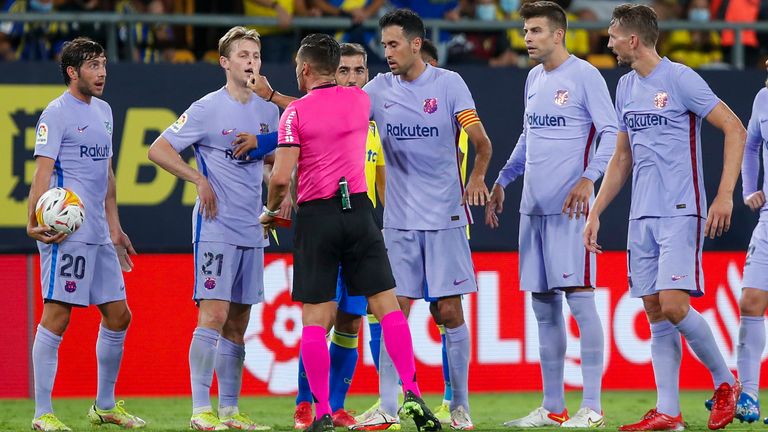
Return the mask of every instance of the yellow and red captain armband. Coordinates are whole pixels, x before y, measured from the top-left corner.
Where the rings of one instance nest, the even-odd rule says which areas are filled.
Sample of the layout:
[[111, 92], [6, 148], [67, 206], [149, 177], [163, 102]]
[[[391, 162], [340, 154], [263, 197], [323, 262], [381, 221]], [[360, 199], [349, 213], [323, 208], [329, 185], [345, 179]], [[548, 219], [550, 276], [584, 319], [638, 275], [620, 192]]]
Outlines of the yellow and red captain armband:
[[476, 123], [480, 123], [480, 120], [475, 109], [468, 109], [458, 113], [456, 117], [458, 121], [462, 128], [466, 130], [467, 127]]

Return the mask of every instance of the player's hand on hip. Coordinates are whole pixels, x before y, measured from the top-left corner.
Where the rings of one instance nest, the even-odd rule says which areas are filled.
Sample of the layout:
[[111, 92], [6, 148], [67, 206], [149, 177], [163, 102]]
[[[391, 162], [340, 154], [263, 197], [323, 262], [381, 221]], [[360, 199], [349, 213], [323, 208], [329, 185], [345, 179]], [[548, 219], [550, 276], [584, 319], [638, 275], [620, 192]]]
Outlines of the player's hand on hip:
[[728, 231], [730, 227], [733, 204], [733, 200], [729, 194], [718, 194], [710, 206], [705, 228], [704, 234], [712, 239]]
[[765, 195], [763, 191], [759, 191], [749, 195], [749, 196], [744, 199], [744, 203], [753, 211], [757, 211], [761, 209], [764, 205], [766, 201]]
[[32, 238], [36, 240], [47, 244], [60, 243], [67, 237], [67, 234], [61, 232], [57, 232], [53, 230], [50, 226], [46, 225], [36, 226], [27, 226], [27, 235]]
[[480, 205], [485, 205], [490, 197], [487, 187], [482, 179], [471, 175], [463, 198], [465, 203], [475, 206]]
[[233, 147], [233, 155], [235, 158], [239, 158], [247, 154], [249, 151], [258, 147], [258, 140], [256, 136], [252, 134], [245, 132], [241, 132], [236, 135], [236, 137], [231, 144]]
[[128, 236], [121, 229], [119, 232], [111, 233], [111, 239], [115, 248], [122, 270], [126, 272], [130, 272], [135, 267], [129, 255], [138, 255], [132, 244]]
[[217, 199], [215, 193], [207, 179], [203, 177], [197, 184], [197, 190], [200, 203], [199, 212], [202, 215], [207, 219], [211, 220], [215, 218], [217, 214]]
[[592, 181], [586, 178], [582, 177], [572, 189], [569, 193], [564, 202], [562, 210], [563, 214], [568, 213], [569, 219], [573, 219], [574, 215], [578, 220], [582, 214], [586, 215], [588, 211], [589, 201], [594, 191], [594, 185]]
[[271, 96], [273, 89], [269, 83], [266, 77], [262, 75], [252, 75], [248, 81], [247, 85], [255, 94], [263, 99], [267, 99]]
[[602, 248], [597, 242], [597, 237], [599, 230], [600, 226], [600, 222], [598, 217], [592, 216], [588, 216], [585, 227], [583, 233], [583, 238], [584, 244], [586, 248], [589, 252], [598, 254], [602, 253]]
[[499, 221], [498, 214], [501, 214], [503, 210], [503, 205], [505, 198], [504, 188], [496, 182], [493, 187], [489, 198], [485, 208], [485, 223], [493, 229], [497, 228], [499, 225]]

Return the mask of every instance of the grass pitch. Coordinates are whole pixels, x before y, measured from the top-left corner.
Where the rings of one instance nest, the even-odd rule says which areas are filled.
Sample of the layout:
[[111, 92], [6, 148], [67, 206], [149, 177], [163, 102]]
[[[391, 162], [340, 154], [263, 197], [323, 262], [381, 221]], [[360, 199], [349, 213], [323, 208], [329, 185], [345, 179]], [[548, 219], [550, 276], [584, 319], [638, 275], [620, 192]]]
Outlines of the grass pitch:
[[[510, 431], [501, 425], [504, 421], [525, 415], [541, 403], [540, 393], [500, 393], [496, 394], [480, 394], [471, 396], [472, 416], [478, 431]], [[188, 398], [127, 398], [125, 408], [149, 422], [145, 431], [187, 431], [192, 401]], [[603, 393], [603, 406], [607, 422], [607, 430], [614, 430], [621, 424], [635, 422], [649, 409], [655, 405], [656, 397], [655, 392], [611, 391]], [[291, 397], [248, 397], [241, 399], [241, 410], [259, 422], [270, 425], [277, 431], [292, 431], [292, 417], [295, 400]], [[121, 430], [113, 425], [95, 429], [87, 422], [86, 413], [92, 401], [87, 399], [56, 399], [53, 404], [58, 417], [75, 431]], [[29, 431], [34, 408], [33, 400], [0, 400], [0, 431]], [[691, 431], [705, 431], [709, 412], [702, 406], [705, 399], [712, 396], [709, 392], [682, 392], [681, 397], [683, 416]], [[347, 401], [347, 408], [359, 412], [368, 408], [376, 398], [372, 396], [350, 396]], [[768, 432], [768, 426], [759, 421], [750, 425], [736, 421], [728, 426], [726, 430], [752, 430]], [[570, 392], [566, 395], [569, 411], [574, 414], [580, 404], [580, 392]], [[431, 407], [439, 404], [441, 395], [427, 395], [425, 399]], [[403, 423], [403, 431], [416, 431], [412, 421], [406, 419]]]

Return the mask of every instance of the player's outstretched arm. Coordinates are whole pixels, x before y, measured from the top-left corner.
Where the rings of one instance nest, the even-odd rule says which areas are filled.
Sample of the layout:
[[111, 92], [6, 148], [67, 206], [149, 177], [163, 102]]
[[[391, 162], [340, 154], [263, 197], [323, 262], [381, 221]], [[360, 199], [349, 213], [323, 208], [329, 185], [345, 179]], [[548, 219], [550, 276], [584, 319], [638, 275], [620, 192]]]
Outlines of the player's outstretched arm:
[[602, 253], [601, 247], [597, 242], [597, 237], [599, 229], [599, 217], [605, 209], [621, 190], [631, 172], [633, 163], [629, 138], [627, 132], [618, 132], [615, 151], [608, 164], [604, 178], [598, 194], [589, 213], [585, 227], [583, 237], [585, 246], [591, 253]]
[[169, 141], [161, 135], [154, 141], [149, 150], [148, 156], [150, 160], [177, 177], [189, 182], [193, 183], [197, 186], [198, 196], [200, 200], [200, 206], [199, 210], [202, 215], [209, 219], [215, 218], [217, 210], [216, 205], [216, 195], [208, 181], [202, 174], [193, 168], [182, 159], [178, 153], [171, 145]]
[[490, 196], [486, 185], [484, 181], [492, 153], [492, 144], [482, 124], [479, 120], [463, 128], [474, 146], [476, 154], [472, 171], [469, 178], [465, 192], [464, 201], [471, 205], [485, 205]]
[[112, 242], [115, 247], [121, 267], [123, 271], [129, 272], [133, 269], [134, 265], [129, 255], [136, 255], [137, 253], [127, 235], [123, 230], [120, 223], [116, 198], [116, 185], [115, 178], [112, 166], [112, 161], [110, 158], [109, 163], [107, 193], [105, 199], [105, 212]]
[[47, 190], [54, 167], [55, 161], [50, 158], [42, 156], [37, 156], [35, 162], [35, 170], [29, 194], [27, 233], [30, 238], [46, 243], [59, 243], [66, 238], [66, 234], [59, 232], [54, 235], [48, 233], [55, 232], [49, 225], [38, 225], [35, 213], [36, 203]]
[[746, 137], [746, 131], [741, 121], [722, 100], [706, 117], [707, 121], [714, 126], [723, 131], [725, 136], [724, 143], [724, 158], [722, 175], [717, 194], [710, 207], [704, 231], [705, 236], [714, 238], [729, 230], [733, 205], [733, 195], [739, 175], [744, 152]]

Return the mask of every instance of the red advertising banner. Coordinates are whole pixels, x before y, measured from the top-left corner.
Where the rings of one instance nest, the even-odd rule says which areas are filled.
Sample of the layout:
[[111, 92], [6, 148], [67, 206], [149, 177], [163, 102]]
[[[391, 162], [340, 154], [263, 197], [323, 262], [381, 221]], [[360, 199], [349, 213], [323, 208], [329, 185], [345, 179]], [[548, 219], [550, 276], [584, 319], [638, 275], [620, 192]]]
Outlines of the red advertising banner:
[[[129, 304], [133, 313], [117, 390], [120, 395], [189, 395], [188, 350], [197, 312], [192, 299], [192, 255], [143, 255], [135, 258], [136, 270], [125, 275]], [[541, 388], [536, 323], [530, 305], [530, 298], [519, 291], [517, 253], [475, 253], [473, 257], [479, 289], [478, 295], [466, 296], [464, 303], [472, 338], [470, 385], [472, 391], [510, 391], [533, 390]], [[246, 339], [246, 356], [243, 391], [247, 394], [290, 394], [295, 392], [301, 324], [301, 307], [290, 300], [292, 257], [286, 254], [267, 254], [265, 266], [265, 303], [253, 307]], [[596, 299], [606, 338], [604, 384], [605, 389], [654, 389], [650, 358], [650, 335], [641, 300], [630, 298], [627, 289], [625, 252], [609, 252], [598, 257], [598, 287]], [[702, 298], [693, 300], [693, 304], [709, 323], [729, 366], [736, 368], [735, 342], [738, 334], [738, 302], [744, 253], [713, 253], [703, 254], [707, 294]], [[60, 349], [58, 375], [54, 392], [58, 396], [89, 396], [95, 394], [96, 378], [95, 343], [99, 325], [97, 308], [76, 309]], [[410, 320], [420, 383], [423, 391], [442, 392], [440, 337], [424, 302], [417, 301], [412, 309]], [[378, 387], [368, 344], [367, 330], [364, 325], [360, 339], [361, 361], [351, 389], [352, 393], [375, 393]], [[569, 387], [578, 388], [581, 384], [577, 325], [565, 307], [569, 340], [564, 378]], [[709, 389], [713, 385], [710, 376], [685, 344], [680, 388]], [[12, 373], [28, 377], [28, 345], [14, 342], [13, 354], [19, 369]], [[35, 324], [41, 312], [37, 257], [34, 261], [35, 297]], [[24, 308], [18, 308], [14, 323], [27, 324]], [[15, 396], [28, 396], [28, 378], [23, 386]], [[8, 257], [0, 257], [0, 268], [11, 268]], [[6, 382], [7, 369], [1, 367], [0, 380]]]
[[4, 306], [0, 318], [0, 368], [0, 398], [26, 396], [30, 393], [30, 374], [31, 370], [30, 357], [31, 348], [29, 331], [30, 311], [28, 287], [28, 274], [27, 265], [28, 257], [24, 255], [5, 255], [0, 257], [0, 286], [3, 291]]

